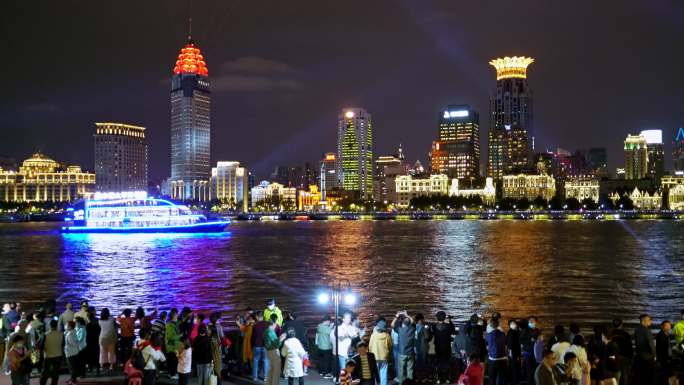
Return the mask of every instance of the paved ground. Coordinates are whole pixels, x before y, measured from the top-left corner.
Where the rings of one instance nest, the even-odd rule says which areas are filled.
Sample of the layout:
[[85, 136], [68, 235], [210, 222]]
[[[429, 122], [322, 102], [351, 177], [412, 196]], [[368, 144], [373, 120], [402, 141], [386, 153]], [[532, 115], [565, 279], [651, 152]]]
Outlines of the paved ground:
[[[78, 384], [87, 385], [124, 385], [124, 377], [120, 374], [111, 376], [87, 377], [79, 381]], [[305, 378], [306, 385], [332, 385], [332, 381], [323, 379], [317, 372], [310, 370], [308, 375]], [[238, 377], [222, 381], [222, 385], [253, 385], [258, 384], [263, 385], [263, 382], [255, 383], [250, 379], [246, 377]], [[174, 385], [178, 382], [169, 380], [166, 375], [161, 374], [157, 382], [160, 385]], [[0, 377], [0, 385], [11, 385], [10, 377], [3, 374]], [[64, 385], [69, 377], [66, 373], [60, 376], [59, 385]], [[39, 385], [39, 377], [32, 377], [29, 385]], [[190, 385], [197, 385], [197, 378], [191, 378]], [[281, 385], [286, 385], [287, 381], [281, 378]]]

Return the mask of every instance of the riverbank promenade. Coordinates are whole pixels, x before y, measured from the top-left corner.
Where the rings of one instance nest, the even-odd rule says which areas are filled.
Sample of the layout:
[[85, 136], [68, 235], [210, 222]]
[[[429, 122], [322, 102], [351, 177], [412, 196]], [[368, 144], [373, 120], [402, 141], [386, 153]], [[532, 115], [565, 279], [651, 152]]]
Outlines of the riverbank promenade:
[[[121, 372], [115, 372], [110, 375], [94, 376], [79, 379], [77, 385], [124, 385], [125, 379]], [[304, 380], [306, 385], [331, 385], [333, 381], [325, 379], [314, 370], [310, 369]], [[263, 385], [263, 382], [254, 382], [248, 377], [239, 377], [233, 376], [221, 381], [221, 385]], [[164, 373], [158, 376], [156, 383], [158, 385], [177, 385], [177, 380], [170, 380]], [[0, 376], [0, 385], [11, 385], [11, 378], [4, 374]], [[63, 373], [60, 376], [58, 385], [66, 385], [69, 378], [68, 373]], [[31, 377], [30, 385], [39, 385], [40, 377]], [[199, 385], [197, 377], [191, 377], [188, 385]], [[280, 384], [283, 385], [287, 384], [287, 380], [281, 378]]]

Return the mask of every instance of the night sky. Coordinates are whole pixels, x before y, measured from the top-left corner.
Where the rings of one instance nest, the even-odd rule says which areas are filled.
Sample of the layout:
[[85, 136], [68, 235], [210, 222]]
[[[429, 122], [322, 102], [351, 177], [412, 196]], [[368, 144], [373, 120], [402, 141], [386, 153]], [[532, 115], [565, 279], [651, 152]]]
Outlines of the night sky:
[[[401, 141], [408, 160], [426, 162], [431, 142], [436, 136], [439, 111], [448, 103], [468, 103], [480, 112], [482, 147], [486, 149], [490, 93], [495, 85], [494, 69], [486, 63], [492, 58], [507, 55], [524, 55], [536, 58], [527, 75], [533, 90], [537, 147], [570, 149], [607, 146], [611, 171], [622, 163], [622, 142], [627, 133], [647, 128], [663, 128], [666, 142], [666, 168], [671, 168], [671, 141], [677, 127], [684, 125], [684, 48], [682, 44], [683, 2], [655, 0], [569, 1], [491, 1], [363, 0], [331, 1], [195, 0], [193, 6], [193, 37], [207, 60], [212, 88], [212, 160], [239, 160], [264, 178], [274, 167], [319, 160], [323, 152], [336, 149], [336, 120], [340, 107], [363, 106], [373, 115], [376, 156], [393, 152]], [[3, 77], [0, 95], [0, 155], [22, 160], [38, 149], [59, 161], [75, 163], [92, 170], [94, 121], [116, 121], [147, 126], [151, 178], [167, 177], [169, 172], [169, 85], [172, 68], [187, 35], [188, 1], [144, 1], [9, 1], [0, 13], [0, 68]]]

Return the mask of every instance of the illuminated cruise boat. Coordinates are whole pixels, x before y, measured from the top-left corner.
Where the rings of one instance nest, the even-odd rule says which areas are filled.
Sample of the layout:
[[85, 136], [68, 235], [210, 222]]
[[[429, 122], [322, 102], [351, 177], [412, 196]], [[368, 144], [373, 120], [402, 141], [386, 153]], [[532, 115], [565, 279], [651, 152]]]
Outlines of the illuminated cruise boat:
[[225, 221], [208, 221], [204, 215], [193, 214], [189, 208], [183, 205], [177, 205], [167, 200], [148, 197], [146, 192], [142, 191], [135, 192], [107, 193], [96, 193], [92, 199], [86, 199], [79, 202], [69, 209], [69, 215], [65, 219], [67, 225], [62, 227], [62, 232], [71, 233], [151, 233], [180, 232], [224, 232], [229, 222]]

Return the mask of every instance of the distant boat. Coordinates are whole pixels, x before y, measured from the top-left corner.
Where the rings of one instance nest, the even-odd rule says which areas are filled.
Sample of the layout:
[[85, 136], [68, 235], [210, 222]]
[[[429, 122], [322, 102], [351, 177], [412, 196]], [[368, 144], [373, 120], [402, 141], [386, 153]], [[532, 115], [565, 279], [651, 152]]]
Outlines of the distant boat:
[[65, 233], [195, 233], [224, 232], [230, 221], [209, 221], [204, 215], [192, 213], [188, 207], [176, 204], [167, 200], [149, 197], [145, 191], [135, 192], [105, 193], [96, 193], [93, 199], [86, 199], [78, 202], [72, 207], [67, 210], [68, 215], [65, 219], [67, 225], [62, 227], [61, 231]]

